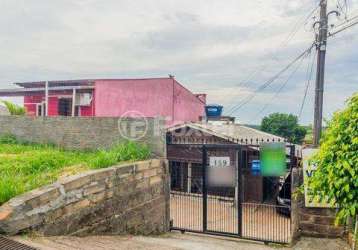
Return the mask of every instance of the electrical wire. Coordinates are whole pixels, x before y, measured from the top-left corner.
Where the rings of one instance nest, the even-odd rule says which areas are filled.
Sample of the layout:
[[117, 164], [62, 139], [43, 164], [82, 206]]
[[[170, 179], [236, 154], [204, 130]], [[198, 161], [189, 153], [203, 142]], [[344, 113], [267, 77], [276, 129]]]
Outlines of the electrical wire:
[[309, 73], [308, 70], [310, 68], [307, 68], [308, 77], [307, 78], [307, 82], [305, 88], [303, 99], [301, 104], [299, 113], [298, 114], [298, 120], [300, 120], [306, 100], [309, 88], [311, 84], [312, 80], [314, 65], [316, 57], [317, 54], [315, 53], [313, 57]]
[[242, 102], [237, 105], [230, 111], [230, 115], [231, 115], [239, 109], [245, 105], [250, 102], [250, 101], [256, 94], [257, 93], [265, 89], [266, 88], [273, 82], [282, 74], [287, 70], [294, 64], [309, 51], [313, 48], [314, 45], [312, 44], [310, 48], [306, 50], [302, 53], [290, 63], [282, 70], [272, 77], [258, 88], [250, 95], [245, 98]]
[[348, 9], [347, 2], [346, 0], [344, 1], [344, 5], [341, 4], [340, 0], [337, 0], [337, 7], [340, 11], [340, 12], [344, 14], [346, 20], [348, 16]]
[[345, 30], [354, 26], [358, 24], [358, 21], [354, 22], [340, 29], [333, 32], [330, 32], [328, 35], [328, 37], [331, 37]]
[[[250, 102], [255, 95], [259, 92], [263, 90], [279, 77], [280, 75], [294, 64], [301, 59], [299, 64], [288, 78], [284, 83], [278, 90], [274, 95], [271, 100], [273, 100], [282, 90], [287, 84], [292, 77], [297, 71], [302, 63], [304, 57], [307, 56], [306, 52], [310, 53], [314, 45], [312, 45], [309, 49], [304, 52], [298, 57], [294, 61], [273, 77], [268, 81], [261, 86], [253, 93], [245, 99], [240, 104], [235, 107], [231, 109], [230, 115], [231, 115], [245, 105]], [[343, 7], [339, 2], [341, 11], [345, 13], [346, 18], [346, 22], [343, 23], [336, 26], [337, 27], [344, 26], [342, 25], [348, 24], [348, 25], [338, 30], [329, 33], [327, 37], [331, 37], [347, 29], [352, 27], [358, 23], [358, 21], [351, 23], [350, 22], [358, 18], [358, 15], [348, 19], [347, 14], [348, 10], [347, 3], [345, 0], [345, 5], [346, 9], [344, 12]], [[314, 62], [316, 58], [316, 53], [312, 61], [310, 69], [308, 74], [308, 67], [307, 70], [307, 74], [308, 76], [303, 98], [298, 115], [298, 119], [300, 119], [302, 115], [303, 110], [307, 97], [309, 88], [311, 84], [314, 66]], [[258, 112], [254, 119], [264, 111], [270, 103], [266, 103], [264, 107]]]
[[[286, 48], [286, 47], [289, 43], [295, 36], [299, 30], [299, 29], [302, 24], [305, 25], [310, 17], [316, 12], [320, 5], [321, 4], [317, 4], [313, 9], [307, 16], [305, 14], [303, 17], [299, 18], [297, 22], [295, 23], [294, 27], [290, 33], [288, 35], [285, 40], [282, 41], [279, 47], [282, 48]], [[255, 78], [259, 72], [261, 72], [267, 69], [270, 64], [268, 63], [267, 63], [261, 67], [256, 68], [244, 81], [240, 82], [237, 86], [237, 88], [241, 88], [245, 87], [249, 85], [251, 80]], [[278, 51], [276, 51], [270, 58], [276, 61], [278, 60], [277, 55]], [[228, 113], [230, 113], [234, 109], [235, 105], [229, 109]], [[321, 3], [322, 0], [319, 2]]]
[[321, 5], [317, 5], [303, 20], [303, 22], [299, 22], [302, 20], [300, 18], [299, 20], [294, 27], [293, 31], [291, 33], [291, 38], [290, 36], [289, 34], [287, 41], [288, 39], [288, 42], [296, 35], [299, 29], [302, 24], [305, 25], [311, 16], [317, 11], [320, 6]]
[[295, 69], [294, 69], [288, 77], [283, 83], [280, 87], [274, 94], [269, 101], [265, 103], [264, 107], [258, 112], [255, 115], [251, 120], [252, 121], [248, 124], [252, 124], [252, 123], [259, 115], [263, 113], [266, 109], [272, 102], [281, 92], [286, 86], [298, 70], [301, 66], [305, 58], [305, 57], [309, 57], [311, 51], [303, 57], [301, 57], [301, 58]]
[[346, 19], [347, 20], [343, 22], [333, 26], [333, 28], [337, 28], [347, 24], [352, 21], [353, 21], [358, 18], [358, 15], [356, 15], [350, 18]]
[[237, 105], [231, 110], [229, 115], [231, 115], [238, 110], [251, 101], [256, 95], [258, 93], [262, 91], [268, 87], [270, 85], [279, 77], [298, 61], [308, 53], [311, 51], [315, 44], [313, 43], [309, 48], [304, 51], [292, 61], [276, 74], [267, 81], [260, 86], [252, 93], [248, 96], [240, 103]]

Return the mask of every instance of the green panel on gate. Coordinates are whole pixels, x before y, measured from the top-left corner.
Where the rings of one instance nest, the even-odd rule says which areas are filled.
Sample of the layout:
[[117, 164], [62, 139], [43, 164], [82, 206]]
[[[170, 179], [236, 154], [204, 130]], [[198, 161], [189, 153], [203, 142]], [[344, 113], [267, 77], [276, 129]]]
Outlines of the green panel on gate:
[[262, 143], [260, 146], [260, 154], [261, 172], [262, 176], [281, 176], [285, 174], [286, 170], [286, 159], [285, 144], [283, 143]]

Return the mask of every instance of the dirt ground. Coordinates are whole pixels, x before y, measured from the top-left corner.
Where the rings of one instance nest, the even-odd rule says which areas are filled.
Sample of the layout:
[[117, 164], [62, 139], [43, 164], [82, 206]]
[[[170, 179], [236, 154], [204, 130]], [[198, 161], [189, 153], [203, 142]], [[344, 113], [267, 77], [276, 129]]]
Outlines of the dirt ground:
[[34, 247], [40, 250], [129, 250], [205, 250], [270, 250], [274, 249], [291, 250], [350, 250], [344, 240], [335, 239], [302, 238], [294, 247], [286, 247], [279, 245], [266, 245], [259, 243], [239, 240], [228, 238], [216, 237], [204, 235], [184, 234], [174, 232], [169, 234], [157, 237], [127, 236], [97, 236], [80, 238], [76, 237], [53, 237], [39, 238], [15, 237], [14, 239]]
[[[290, 218], [276, 212], [276, 206], [267, 204], [242, 203], [242, 236], [246, 238], [264, 240], [278, 242], [288, 242], [291, 237]], [[203, 227], [202, 197], [193, 195], [171, 195], [170, 206], [170, 212], [174, 227], [178, 228], [187, 229], [198, 231], [202, 231]], [[237, 209], [234, 205], [234, 199], [220, 199], [216, 197], [208, 197], [207, 220], [207, 224], [208, 230], [217, 232], [238, 234], [238, 216]]]
[[[347, 245], [342, 239], [332, 239], [302, 238], [293, 246], [287, 246], [275, 244], [265, 245], [259, 242], [247, 241], [234, 238], [213, 236], [198, 234], [172, 232], [161, 236], [155, 237], [131, 236], [110, 236], [74, 237], [34, 237], [18, 236], [13, 239], [41, 250], [129, 250], [205, 250], [268, 250], [272, 249], [293, 250], [349, 250]], [[277, 241], [287, 241], [290, 237], [290, 219], [278, 213], [275, 206], [266, 205], [264, 206], [257, 206], [257, 204], [242, 204], [243, 214], [242, 218], [243, 222], [242, 232], [245, 237], [263, 239], [274, 239]], [[202, 203], [200, 198], [193, 197], [171, 196], [171, 215], [174, 220], [174, 226], [179, 227], [185, 227], [194, 230], [201, 230], [202, 226]], [[237, 233], [237, 210], [233, 204], [233, 201], [213, 199], [208, 199], [208, 229], [219, 232], [226, 232]]]

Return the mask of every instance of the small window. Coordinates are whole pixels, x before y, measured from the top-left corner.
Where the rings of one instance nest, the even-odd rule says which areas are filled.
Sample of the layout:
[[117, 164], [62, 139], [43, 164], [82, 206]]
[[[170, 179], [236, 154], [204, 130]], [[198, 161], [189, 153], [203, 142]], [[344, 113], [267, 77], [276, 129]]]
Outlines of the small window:
[[60, 98], [58, 102], [58, 114], [61, 116], [72, 116], [72, 99], [70, 98]]

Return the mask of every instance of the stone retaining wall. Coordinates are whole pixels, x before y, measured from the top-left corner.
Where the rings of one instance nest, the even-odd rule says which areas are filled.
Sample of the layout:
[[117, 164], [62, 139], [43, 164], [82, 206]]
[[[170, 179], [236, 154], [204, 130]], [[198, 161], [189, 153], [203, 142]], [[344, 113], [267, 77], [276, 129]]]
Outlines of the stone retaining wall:
[[12, 235], [22, 232], [33, 232], [45, 235], [78, 235], [103, 234], [149, 234], [166, 232], [169, 228], [169, 174], [167, 161], [154, 159], [147, 161], [120, 165], [109, 168], [87, 172], [66, 178], [57, 182], [14, 198], [0, 207], [0, 232]]
[[108, 148], [117, 143], [132, 137], [148, 145], [155, 156], [166, 158], [166, 145], [164, 129], [165, 123], [164, 119], [158, 118], [140, 118], [96, 117], [41, 117], [19, 116], [0, 116], [0, 135], [11, 134], [22, 140], [39, 143], [51, 143], [64, 148], [71, 149], [89, 149]]

